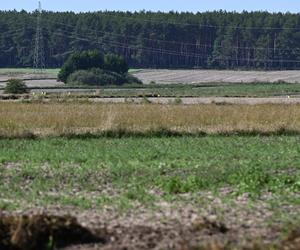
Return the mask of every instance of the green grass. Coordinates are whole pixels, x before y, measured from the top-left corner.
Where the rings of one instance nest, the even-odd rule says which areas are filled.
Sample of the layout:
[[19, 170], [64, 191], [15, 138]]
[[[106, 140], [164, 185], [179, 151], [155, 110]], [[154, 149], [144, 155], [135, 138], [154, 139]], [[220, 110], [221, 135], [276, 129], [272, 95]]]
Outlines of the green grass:
[[100, 91], [96, 96], [103, 97], [159, 97], [157, 96], [166, 97], [208, 97], [212, 96], [231, 97], [266, 97], [275, 96], [300, 95], [300, 84], [298, 83], [290, 84], [292, 83], [251, 83], [253, 84], [238, 83], [234, 84], [230, 83], [225, 84], [215, 83], [209, 83], [204, 85], [184, 85], [180, 84], [174, 85], [132, 85], [128, 84], [123, 86], [107, 86], [103, 87], [87, 86], [64, 86], [60, 88], [70, 88], [74, 89], [78, 88], [87, 89], [99, 89]]
[[[227, 97], [242, 97], [246, 96], [253, 97], [279, 96], [284, 95], [296, 95], [300, 94], [300, 84], [290, 84], [286, 83], [280, 84], [271, 83], [249, 84], [245, 84], [241, 83], [237, 84], [231, 84], [221, 85], [212, 83], [211, 86], [205, 85], [206, 86], [176, 85], [164, 85], [166, 86], [158, 85], [143, 85], [136, 89], [122, 89], [115, 91], [111, 89], [104, 89], [100, 94], [104, 96], [145, 96], [149, 97], [154, 96], [171, 96], [175, 97], [178, 96], [185, 97], [183, 96], [194, 97], [218, 96]], [[140, 89], [142, 87], [145, 89]], [[131, 87], [135, 88], [135, 86]]]
[[[46, 90], [57, 89], [81, 89], [94, 91], [95, 90], [100, 90], [96, 93], [96, 97], [173, 97], [261, 97], [284, 96], [300, 95], [300, 83], [291, 84], [287, 83], [279, 84], [271, 83], [249, 84], [231, 84], [221, 85], [212, 83], [211, 86], [203, 85], [205, 86], [177, 85], [144, 85], [128, 84], [121, 86], [114, 86], [116, 85], [102, 87], [92, 86], [78, 86], [70, 85], [51, 87], [34, 87], [28, 88], [34, 91], [40, 89]], [[86, 97], [90, 95], [95, 98], [95, 93], [76, 93], [77, 97]]]
[[[85, 209], [95, 207], [99, 208], [106, 204], [115, 205], [122, 208], [129, 208], [135, 201], [151, 206], [159, 199], [177, 199], [179, 194], [195, 194], [200, 191], [211, 191], [217, 193], [220, 188], [229, 186], [232, 190], [231, 195], [237, 196], [248, 192], [254, 200], [267, 191], [288, 201], [293, 196], [292, 202], [300, 204], [299, 196], [294, 196], [300, 189], [300, 140], [298, 136], [243, 137], [235, 136], [228, 137], [222, 136], [194, 137], [185, 136], [179, 137], [145, 138], [141, 137], [84, 139], [50, 139], [28, 140], [0, 140], [0, 208], [10, 210], [31, 206], [64, 205], [71, 205]], [[148, 190], [154, 190], [162, 195], [156, 195]]]

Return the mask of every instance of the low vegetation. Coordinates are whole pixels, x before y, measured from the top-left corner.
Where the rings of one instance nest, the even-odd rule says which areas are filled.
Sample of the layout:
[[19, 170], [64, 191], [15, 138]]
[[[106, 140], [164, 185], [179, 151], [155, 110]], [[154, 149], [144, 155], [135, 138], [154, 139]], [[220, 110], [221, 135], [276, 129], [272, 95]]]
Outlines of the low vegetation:
[[106, 104], [83, 102], [73, 102], [66, 100], [66, 101], [47, 103], [38, 102], [26, 103], [2, 103], [0, 106], [0, 136], [6, 138], [14, 137], [51, 136], [90, 134], [99, 135], [111, 134], [117, 136], [129, 134], [147, 134], [150, 136], [154, 134], [218, 134], [300, 134], [300, 109], [299, 105], [275, 105], [270, 104], [260, 105], [222, 105], [218, 104], [200, 105], [171, 105], [142, 104], [138, 105], [134, 104]]
[[[42, 249], [53, 249], [57, 246], [80, 244], [83, 249], [89, 249], [82, 237], [72, 237], [79, 232], [93, 233], [88, 236], [97, 236], [95, 245], [109, 249], [127, 248], [132, 249], [167, 249], [171, 243], [173, 249], [267, 249], [296, 249], [299, 238], [300, 170], [299, 146], [300, 122], [300, 105], [179, 105], [179, 100], [169, 105], [154, 105], [145, 100], [145, 104], [101, 104], [85, 102], [74, 102], [68, 100], [46, 103], [39, 101], [28, 103], [3, 102], [0, 106], [0, 212], [0, 240], [0, 246], [24, 246], [28, 249], [37, 245]], [[38, 211], [48, 211], [41, 215]], [[19, 210], [25, 216], [19, 216]]]
[[[184, 243], [188, 249], [213, 241], [220, 247], [202, 249], [283, 249], [270, 246], [280, 244], [285, 232], [299, 227], [300, 182], [299, 136], [273, 136], [265, 137], [215, 136], [199, 137], [185, 136], [180, 137], [123, 138], [73, 139], [58, 138], [31, 140], [26, 139], [0, 140], [1, 153], [0, 158], [0, 209], [12, 213], [16, 211], [31, 211], [40, 208], [54, 214], [75, 214], [83, 224], [93, 228], [107, 229], [109, 233], [108, 249], [119, 249], [120, 245], [138, 249], [149, 249], [149, 244], [165, 250], [167, 244], [174, 244], [173, 249], [179, 249]], [[291, 234], [289, 242], [296, 246], [296, 237], [300, 234]], [[52, 226], [51, 216], [47, 226]], [[27, 230], [32, 230], [34, 223]], [[27, 218], [22, 225], [26, 226]], [[254, 243], [259, 244], [252, 248]]]
[[[212, 83], [193, 85], [174, 84], [170, 85], [159, 85], [161, 84], [150, 85], [140, 84], [139, 80], [130, 74], [128, 74], [121, 76], [116, 73], [109, 73], [108, 75], [110, 83], [112, 83], [116, 86], [109, 85], [101, 86], [99, 82], [103, 83], [102, 78], [107, 76], [102, 76], [98, 74], [91, 74], [91, 71], [78, 71], [70, 76], [70, 83], [66, 85], [51, 87], [47, 86], [39, 87], [30, 87], [29, 89], [33, 92], [42, 91], [50, 93], [52, 89], [56, 89], [56, 91], [62, 91], [61, 96], [65, 92], [74, 91], [74, 89], [81, 89], [86, 91], [90, 90], [90, 93], [73, 93], [73, 97], [80, 98], [78, 97], [87, 98], [88, 96], [95, 97], [176, 97], [247, 97], [282, 97], [289, 98], [298, 97], [300, 94], [300, 84], [296, 83], [292, 84], [288, 83], [279, 84], [275, 83]], [[131, 84], [117, 85], [120, 79]], [[49, 95], [47, 96], [50, 98], [55, 95]], [[83, 85], [82, 82], [88, 83]]]
[[80, 70], [76, 71], [69, 76], [67, 82], [69, 86], [95, 86], [116, 85], [123, 85], [124, 83], [133, 84], [141, 84], [141, 81], [140, 81], [136, 78], [128, 73], [124, 74], [120, 74], [115, 72], [104, 70], [97, 68], [92, 68], [94, 69], [86, 70]]
[[9, 79], [4, 90], [4, 93], [9, 94], [24, 94], [29, 92], [29, 91], [24, 81], [19, 79]]
[[127, 83], [141, 83], [138, 79], [132, 76], [128, 72], [128, 66], [124, 59], [119, 56], [111, 54], [102, 55], [99, 51], [95, 50], [93, 51], [89, 51], [77, 52], [71, 55], [64, 64], [61, 69], [58, 75], [58, 79], [70, 85], [96, 85], [100, 86], [107, 85], [121, 85]]
[[[33, 140], [0, 140], [1, 153], [0, 161], [2, 165], [0, 175], [3, 181], [0, 185], [1, 197], [9, 200], [13, 199], [15, 206], [30, 205], [35, 196], [39, 198], [35, 200], [39, 205], [56, 204], [71, 204], [85, 207], [100, 206], [119, 195], [142, 202], [153, 201], [156, 195], [147, 193], [151, 189], [155, 190], [168, 200], [170, 194], [175, 197], [179, 194], [218, 190], [225, 187], [230, 187], [233, 195], [241, 195], [247, 192], [253, 199], [267, 192], [288, 197], [294, 197], [293, 202], [298, 203], [300, 198], [296, 195], [300, 190], [300, 171], [299, 167], [300, 159], [298, 155], [300, 148], [297, 136], [248, 137], [230, 136], [232, 137], [220, 136], [194, 137], [185, 136], [181, 137], [124, 138], [78, 139], [68, 139], [60, 138]], [[114, 195], [103, 200], [101, 195], [95, 200], [92, 196], [92, 192], [101, 192], [101, 188], [109, 188], [114, 188]], [[51, 190], [55, 192], [52, 197]]]

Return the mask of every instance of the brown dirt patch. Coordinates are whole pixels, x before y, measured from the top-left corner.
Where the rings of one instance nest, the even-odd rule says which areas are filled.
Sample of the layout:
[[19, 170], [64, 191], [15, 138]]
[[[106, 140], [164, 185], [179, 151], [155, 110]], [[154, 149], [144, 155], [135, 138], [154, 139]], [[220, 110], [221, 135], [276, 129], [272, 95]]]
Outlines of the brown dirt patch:
[[300, 248], [300, 227], [291, 232], [285, 241], [283, 242], [282, 247], [283, 250], [299, 250]]
[[67, 216], [62, 217], [46, 215], [35, 215], [31, 216], [24, 215], [20, 216], [0, 216], [0, 249], [5, 250], [30, 250], [59, 248], [67, 246], [71, 244], [79, 244], [95, 242], [99, 242], [104, 243], [106, 240], [104, 235], [102, 235], [98, 231], [97, 236], [87, 229], [78, 224], [77, 220], [73, 217]]
[[[66, 240], [66, 235], [71, 234], [67, 245], [59, 245], [65, 250], [76, 250], [85, 249], [89, 250], [102, 249], [108, 250], [129, 249], [143, 250], [150, 249], [176, 249], [180, 250], [189, 249], [217, 250], [238, 249], [246, 249], [253, 250], [272, 249], [296, 250], [299, 242], [299, 230], [294, 231], [281, 242], [282, 222], [274, 220], [271, 225], [266, 222], [273, 217], [272, 209], [263, 202], [256, 202], [255, 207], [249, 207], [246, 196], [238, 197], [234, 203], [226, 204], [217, 198], [206, 194], [206, 205], [197, 205], [188, 203], [189, 197], [186, 202], [172, 203], [163, 201], [154, 208], [147, 208], [138, 205], [131, 209], [122, 212], [109, 206], [99, 210], [79, 210], [72, 207], [53, 207], [28, 210], [24, 212], [3, 213], [4, 218], [8, 218], [14, 222], [9, 225], [14, 233], [18, 225], [27, 225], [21, 227], [23, 232], [29, 230], [34, 234], [43, 235], [38, 237], [27, 234], [22, 238], [34, 242], [36, 238], [49, 239], [55, 223], [46, 223], [41, 215], [51, 221], [51, 218], [57, 218], [63, 222], [58, 224], [65, 225], [69, 220], [82, 231], [95, 233], [100, 241], [99, 243], [84, 241], [78, 236], [77, 241], [73, 241], [72, 226], [63, 229], [63, 239]], [[284, 207], [291, 215], [299, 210], [296, 206], [288, 208]], [[12, 235], [11, 230], [1, 232], [5, 237], [11, 239]], [[24, 240], [17, 240], [27, 247], [17, 249], [43, 249], [41, 248], [28, 248]], [[46, 228], [42, 233], [30, 225]], [[33, 218], [35, 222], [30, 224], [28, 218]], [[19, 222], [25, 219], [25, 223]]]

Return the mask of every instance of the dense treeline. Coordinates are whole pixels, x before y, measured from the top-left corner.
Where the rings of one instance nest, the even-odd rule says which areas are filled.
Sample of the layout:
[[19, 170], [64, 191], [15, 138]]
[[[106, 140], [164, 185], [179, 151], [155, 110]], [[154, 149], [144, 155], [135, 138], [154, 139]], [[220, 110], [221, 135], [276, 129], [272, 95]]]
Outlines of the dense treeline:
[[[69, 12], [60, 13], [48, 12], [42, 12], [42, 23], [44, 42], [45, 61], [47, 67], [60, 67], [71, 52], [91, 49], [99, 49], [104, 53], [115, 53], [123, 56], [131, 67], [186, 68], [232, 68], [287, 69], [300, 68], [300, 14], [282, 13], [271, 14], [266, 12], [255, 12], [231, 13], [220, 11], [194, 14], [172, 12], [168, 13], [138, 12], [140, 13], [118, 12], [73, 13]], [[37, 13], [10, 11], [0, 11], [0, 67], [31, 67], [33, 60], [34, 42]]]

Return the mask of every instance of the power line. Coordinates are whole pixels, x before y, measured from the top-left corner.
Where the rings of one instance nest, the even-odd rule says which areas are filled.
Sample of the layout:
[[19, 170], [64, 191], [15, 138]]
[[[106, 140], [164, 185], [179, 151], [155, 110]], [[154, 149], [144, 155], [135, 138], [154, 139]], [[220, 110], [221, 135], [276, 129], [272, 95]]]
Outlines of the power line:
[[118, 48], [122, 48], [136, 50], [143, 50], [145, 51], [171, 55], [187, 57], [194, 57], [198, 59], [205, 59], [205, 61], [211, 60], [216, 61], [242, 61], [257, 62], [272, 63], [276, 62], [295, 63], [300, 63], [300, 60], [275, 59], [258, 59], [244, 58], [240, 58], [236, 59], [231, 57], [222, 57], [208, 58], [208, 56], [203, 56], [203, 54], [189, 53], [172, 51], [168, 50], [145, 47], [137, 45], [128, 45], [123, 43], [108, 41], [104, 41], [102, 39], [102, 42], [97, 41], [93, 41], [89, 39], [80, 37], [73, 34], [69, 35], [65, 33], [55, 33], [58, 35], [65, 36], [71, 38], [89, 42], [94, 42], [94, 43], [103, 45], [103, 42], [106, 42], [105, 45]]
[[[284, 49], [269, 47], [251, 47], [245, 46], [247, 47], [239, 46], [232, 46], [214, 45], [206, 44], [190, 43], [174, 41], [156, 39], [146, 38], [140, 37], [140, 39], [147, 41], [157, 42], [162, 43], [169, 43], [176, 44], [182, 46], [192, 46], [206, 48], [218, 48], [244, 50], [274, 50], [274, 49], [278, 52], [290, 51], [291, 52], [299, 52], [300, 48], [296, 48]], [[94, 33], [98, 33], [105, 34], [118, 37], [128, 38], [137, 39], [137, 37], [136, 36], [117, 34], [117, 33], [102, 31], [98, 31], [90, 28], [86, 28], [86, 30], [88, 30]], [[74, 26], [58, 22], [57, 21], [45, 20], [45, 21], [62, 25], [63, 26], [73, 28], [72, 32], [77, 32], [74, 30]]]
[[38, 6], [39, 4], [38, 10], [37, 21], [36, 34], [35, 41], [34, 60], [33, 67], [35, 71], [39, 71], [42, 72], [45, 68], [45, 64], [43, 40], [42, 27], [41, 28], [42, 10], [41, 3], [39, 0]]
[[[231, 46], [217, 45], [194, 43], [190, 43], [175, 41], [156, 39], [141, 37], [138, 38], [147, 41], [162, 43], [171, 44], [176, 44], [180, 46], [193, 46], [197, 48], [201, 47], [206, 49], [209, 48], [222, 48], [226, 49], [243, 50], [254, 50], [258, 51], [263, 50], [269, 51], [276, 50], [276, 52], [283, 52], [287, 51], [292, 52], [299, 52], [300, 48], [285, 48], [285, 49], [273, 47], [261, 47], [239, 46]], [[117, 37], [137, 39], [137, 37], [135, 36], [130, 35], [118, 34], [113, 32], [101, 31], [89, 28], [84, 28], [94, 33], [99, 33]], [[46, 19], [42, 19], [44, 21], [61, 25], [70, 28], [72, 28], [75, 33], [76, 31], [74, 30], [75, 26], [59, 22]], [[223, 37], [230, 36], [225, 34]]]
[[[170, 50], [158, 48], [152, 48], [141, 46], [138, 44], [130, 45], [127, 43], [123, 43], [112, 41], [104, 41], [100, 42], [97, 40], [96, 43], [98, 44], [110, 46], [118, 48], [147, 51], [153, 53], [167, 54], [172, 55], [188, 57], [195, 57], [198, 59], [202, 59], [216, 61], [234, 61], [241, 62], [239, 61], [258, 62], [263, 62], [267, 63], [272, 62], [288, 62], [299, 63], [299, 60], [273, 59], [267, 59], [269, 58], [261, 59], [243, 58], [221, 57], [212, 57], [205, 52], [205, 54], [202, 54]], [[35, 52], [40, 51], [41, 56], [44, 52], [43, 50], [39, 51], [43, 44], [39, 42], [44, 40], [42, 39], [41, 25], [41, 12], [42, 14], [40, 3], [39, 4], [39, 9], [37, 23], [36, 41]], [[136, 39], [136, 37], [127, 35], [123, 35], [109, 32], [93, 30], [94, 29], [87, 28], [89, 34], [93, 33], [92, 36], [96, 37], [96, 39], [99, 39], [98, 34], [100, 33], [104, 34], [108, 34], [112, 36], [118, 36], [127, 38], [131, 37]], [[190, 45], [199, 46], [199, 44], [194, 44], [182, 43], [174, 41], [158, 40], [159, 39], [140, 38], [142, 39], [160, 42], [171, 42], [177, 43], [181, 45]], [[280, 51], [280, 49], [273, 48], [237, 47], [232, 46], [228, 47], [223, 48], [238, 49], [243, 49], [247, 48], [256, 49], [264, 49], [272, 51], [273, 50]], [[46, 20], [46, 21], [59, 24], [65, 27], [73, 28], [69, 32], [78, 32], [78, 30], [76, 31], [74, 26], [54, 21]], [[76, 38], [82, 40], [95, 43], [95, 41], [88, 39], [81, 38], [73, 35], [72, 38]], [[203, 45], [208, 47], [210, 45]], [[297, 48], [292, 51], [294, 51], [299, 48]], [[41, 38], [37, 39], [39, 36]], [[288, 51], [287, 49], [283, 51]], [[35, 60], [35, 62], [40, 60]], [[37, 34], [41, 34], [38, 36]], [[63, 35], [67, 34], [60, 34]], [[268, 57], [268, 55], [265, 56]]]

